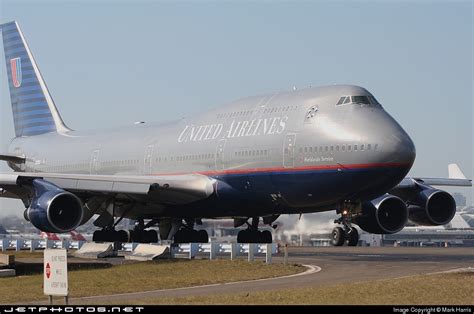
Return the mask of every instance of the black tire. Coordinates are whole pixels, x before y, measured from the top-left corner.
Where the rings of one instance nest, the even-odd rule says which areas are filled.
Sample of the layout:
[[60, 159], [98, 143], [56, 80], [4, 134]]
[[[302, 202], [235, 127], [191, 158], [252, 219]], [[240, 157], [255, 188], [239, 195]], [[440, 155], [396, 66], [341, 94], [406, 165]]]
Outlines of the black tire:
[[199, 243], [208, 243], [209, 241], [209, 239], [207, 231], [203, 230], [199, 230], [197, 233], [197, 236]]
[[341, 246], [344, 244], [345, 240], [345, 233], [342, 227], [335, 227], [332, 231], [331, 238], [331, 242], [333, 246]]
[[174, 243], [185, 243], [185, 236], [184, 231], [185, 230], [181, 229], [177, 231], [174, 236]]
[[104, 230], [103, 233], [103, 241], [106, 242], [115, 242], [116, 238], [116, 234], [115, 230]]
[[357, 246], [358, 244], [359, 239], [359, 235], [357, 229], [353, 227], [349, 233], [348, 236], [348, 246]]
[[127, 243], [128, 242], [131, 240], [129, 231], [123, 230], [121, 230], [116, 232], [117, 240], [119, 242]]
[[248, 230], [240, 230], [237, 236], [237, 242], [240, 243], [249, 243], [249, 238], [250, 238]]
[[150, 231], [146, 231], [145, 238], [147, 239], [147, 243], [157, 243], [158, 241], [158, 233], [154, 230], [148, 230]]
[[96, 230], [98, 231], [94, 231], [92, 239], [93, 242], [102, 242], [104, 241], [103, 232], [102, 230]]
[[262, 231], [260, 235], [261, 235], [262, 243], [272, 243], [272, 234], [269, 230], [266, 230]]

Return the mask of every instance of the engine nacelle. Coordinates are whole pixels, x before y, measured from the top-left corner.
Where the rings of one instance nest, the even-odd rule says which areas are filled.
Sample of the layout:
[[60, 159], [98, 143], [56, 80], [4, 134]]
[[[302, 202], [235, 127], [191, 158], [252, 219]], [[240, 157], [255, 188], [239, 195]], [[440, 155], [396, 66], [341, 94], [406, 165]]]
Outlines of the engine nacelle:
[[386, 194], [374, 200], [362, 204], [362, 211], [360, 215], [354, 218], [353, 222], [358, 225], [363, 230], [370, 233], [381, 234], [390, 234], [398, 232], [404, 228], [408, 218], [408, 210], [403, 200], [393, 195]]
[[419, 225], [431, 226], [442, 225], [449, 223], [455, 215], [456, 209], [456, 204], [454, 199], [448, 192], [430, 188], [426, 188], [421, 191], [408, 207], [409, 211], [409, 219], [413, 222]]
[[84, 215], [82, 202], [77, 196], [60, 188], [53, 184], [41, 179], [36, 179], [32, 181], [35, 194], [29, 207], [25, 212], [24, 216], [29, 221], [38, 229], [45, 232], [60, 233], [68, 232], [77, 228], [80, 224]]

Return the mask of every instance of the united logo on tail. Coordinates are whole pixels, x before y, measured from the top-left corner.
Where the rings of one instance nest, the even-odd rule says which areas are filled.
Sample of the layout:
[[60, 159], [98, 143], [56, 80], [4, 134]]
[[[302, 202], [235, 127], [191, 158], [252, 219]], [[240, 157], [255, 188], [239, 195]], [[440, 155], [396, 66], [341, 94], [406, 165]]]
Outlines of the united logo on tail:
[[21, 61], [20, 57], [18, 57], [10, 60], [11, 70], [13, 85], [17, 88], [21, 86], [22, 78], [21, 65]]

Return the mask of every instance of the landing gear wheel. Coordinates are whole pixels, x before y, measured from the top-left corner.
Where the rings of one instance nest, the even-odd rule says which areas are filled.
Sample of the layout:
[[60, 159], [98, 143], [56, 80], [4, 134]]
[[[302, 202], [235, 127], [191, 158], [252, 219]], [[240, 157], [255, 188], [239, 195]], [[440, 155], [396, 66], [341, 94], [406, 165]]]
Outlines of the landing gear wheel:
[[192, 230], [185, 228], [181, 228], [174, 236], [174, 242], [177, 243], [208, 243], [209, 239], [207, 231], [203, 230]]
[[118, 242], [125, 242], [125, 243], [130, 241], [131, 240], [130, 236], [130, 232], [129, 231], [121, 230], [117, 232], [117, 238]]
[[130, 235], [131, 239], [130, 241], [140, 243], [154, 243], [158, 242], [158, 235], [156, 231], [154, 230], [147, 230], [149, 231], [143, 230], [132, 230], [134, 231], [130, 231]]
[[247, 228], [246, 230], [243, 230], [239, 231], [237, 238], [237, 242], [240, 243], [250, 243], [250, 237], [251, 239], [250, 232]]
[[189, 239], [190, 238], [187, 229], [179, 229], [174, 236], [174, 242], [179, 244], [180, 243], [188, 243], [190, 242]]
[[146, 243], [154, 243], [158, 242], [158, 235], [157, 231], [153, 230], [147, 230], [149, 231], [145, 231], [145, 237]]
[[359, 239], [359, 237], [358, 232], [356, 228], [351, 228], [351, 229], [347, 235], [348, 246], [357, 246]]
[[93, 233], [93, 239], [91, 239], [95, 242], [128, 242], [130, 238], [129, 237], [129, 233], [126, 231], [122, 230], [118, 231], [114, 230], [98, 230]]
[[332, 231], [331, 238], [331, 242], [333, 246], [341, 246], [344, 244], [345, 240], [345, 233], [342, 227], [335, 227]]
[[204, 230], [199, 230], [197, 233], [197, 238], [199, 243], [208, 243], [209, 241], [208, 233]]
[[103, 238], [103, 232], [105, 231], [99, 230], [95, 231], [94, 231], [92, 239], [93, 242], [100, 242], [104, 240], [102, 240]]
[[272, 243], [272, 233], [270, 231], [266, 230], [264, 231], [262, 231], [260, 235], [261, 237], [262, 243]]

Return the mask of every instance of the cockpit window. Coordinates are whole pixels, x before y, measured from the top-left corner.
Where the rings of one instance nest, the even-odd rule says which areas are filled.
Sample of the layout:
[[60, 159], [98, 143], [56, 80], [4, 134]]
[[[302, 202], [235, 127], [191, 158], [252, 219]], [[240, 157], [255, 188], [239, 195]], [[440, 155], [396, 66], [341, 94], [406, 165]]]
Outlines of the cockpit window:
[[372, 103], [373, 104], [379, 104], [380, 106], [380, 103], [376, 100], [374, 96], [370, 95], [371, 96], [368, 96]]
[[351, 96], [352, 102], [352, 103], [361, 104], [372, 104], [367, 96]]
[[340, 105], [343, 104], [344, 101], [346, 97], [344, 96], [342, 97], [341, 97], [336, 105]]
[[364, 96], [366, 95], [362, 96], [344, 96], [340, 97], [340, 98], [336, 105], [354, 104], [371, 105], [380, 106], [380, 103], [371, 95]]

